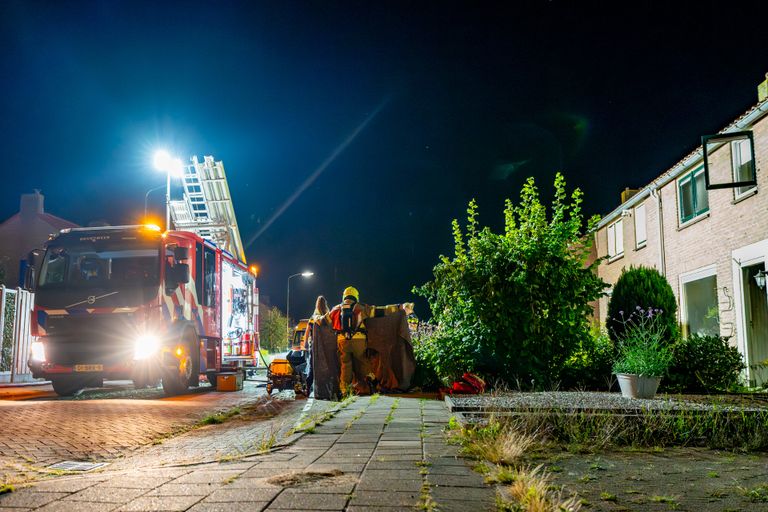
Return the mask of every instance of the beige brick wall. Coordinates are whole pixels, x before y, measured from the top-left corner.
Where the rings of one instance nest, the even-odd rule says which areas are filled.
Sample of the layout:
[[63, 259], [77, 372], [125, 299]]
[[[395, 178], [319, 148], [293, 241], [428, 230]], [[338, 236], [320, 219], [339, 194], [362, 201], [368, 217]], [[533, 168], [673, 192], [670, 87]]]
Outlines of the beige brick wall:
[[[736, 327], [731, 256], [733, 250], [768, 238], [768, 118], [763, 118], [752, 127], [757, 171], [758, 193], [737, 202], [734, 198], [734, 189], [708, 190], [709, 213], [683, 225], [680, 222], [677, 185], [676, 179], [659, 190], [662, 203], [666, 275], [679, 301], [681, 291], [680, 275], [716, 264], [721, 333], [731, 337], [735, 344]], [[632, 218], [624, 217], [624, 256], [614, 261], [603, 261], [598, 268], [598, 275], [611, 285], [615, 283], [622, 269], [631, 265], [659, 266], [659, 233], [657, 220], [658, 206], [654, 197], [645, 199], [648, 240], [645, 248], [636, 250]], [[710, 173], [721, 180], [730, 180], [731, 168], [730, 145], [725, 145], [712, 154], [710, 160]], [[607, 226], [596, 233], [598, 257], [607, 256]], [[601, 321], [605, 320], [608, 298], [600, 300], [599, 312]], [[700, 164], [695, 164], [690, 170], [697, 168]]]

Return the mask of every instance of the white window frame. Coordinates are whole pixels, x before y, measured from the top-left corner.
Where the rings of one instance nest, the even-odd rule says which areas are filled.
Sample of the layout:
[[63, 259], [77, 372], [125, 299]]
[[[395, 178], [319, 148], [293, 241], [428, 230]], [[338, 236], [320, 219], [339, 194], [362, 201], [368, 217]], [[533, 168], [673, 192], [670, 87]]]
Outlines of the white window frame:
[[623, 219], [618, 219], [618, 220], [607, 226], [608, 254], [609, 260], [616, 259], [624, 255], [623, 232]]
[[[742, 145], [746, 146], [749, 157], [752, 162], [753, 173], [756, 175], [756, 164], [752, 157], [753, 153], [750, 139], [731, 140], [731, 169], [734, 182], [740, 181], [739, 177], [736, 174], [736, 172], [743, 162], [741, 161], [742, 151], [740, 150]], [[740, 192], [741, 187], [734, 187], [734, 200], [738, 200], [746, 196], [754, 194], [757, 188], [756, 184]]]
[[[647, 242], [647, 231], [646, 208], [645, 201], [635, 207], [633, 213], [635, 233], [635, 248], [638, 249], [646, 246]], [[639, 234], [642, 231], [642, 240]], [[642, 230], [638, 227], [642, 225]]]
[[[712, 264], [692, 271], [686, 272], [679, 275], [679, 290], [678, 294], [679, 300], [679, 322], [681, 326], [686, 325], [688, 321], [687, 312], [687, 306], [686, 295], [684, 291], [684, 285], [690, 282], [713, 276], [717, 277], [717, 264]], [[719, 296], [718, 294], [718, 311], [719, 309]]]

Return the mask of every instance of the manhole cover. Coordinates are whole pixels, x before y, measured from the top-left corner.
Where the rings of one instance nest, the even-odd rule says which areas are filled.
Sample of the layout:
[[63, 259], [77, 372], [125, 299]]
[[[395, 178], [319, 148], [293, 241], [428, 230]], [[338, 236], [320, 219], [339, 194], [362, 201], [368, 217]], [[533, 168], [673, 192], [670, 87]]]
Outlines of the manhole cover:
[[67, 471], [88, 472], [107, 465], [109, 463], [98, 463], [75, 461], [64, 461], [48, 466], [48, 469], [55, 470]]

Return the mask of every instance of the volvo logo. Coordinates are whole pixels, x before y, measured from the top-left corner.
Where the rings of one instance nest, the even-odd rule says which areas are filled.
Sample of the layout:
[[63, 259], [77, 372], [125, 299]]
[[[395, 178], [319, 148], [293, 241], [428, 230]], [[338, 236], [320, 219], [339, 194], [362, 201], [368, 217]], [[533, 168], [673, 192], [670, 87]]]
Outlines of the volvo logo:
[[94, 296], [89, 296], [87, 299], [87, 303], [90, 304], [94, 304], [96, 300], [96, 297]]

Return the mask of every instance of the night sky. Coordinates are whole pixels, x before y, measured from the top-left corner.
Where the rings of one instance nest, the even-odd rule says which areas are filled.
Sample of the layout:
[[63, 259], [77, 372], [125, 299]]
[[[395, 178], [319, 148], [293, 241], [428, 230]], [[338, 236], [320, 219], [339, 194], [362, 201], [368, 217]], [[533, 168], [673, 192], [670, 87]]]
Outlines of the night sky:
[[[550, 191], [555, 171], [563, 171], [569, 186], [584, 189], [587, 213], [606, 213], [616, 207], [623, 187], [644, 185], [696, 147], [701, 135], [716, 132], [757, 101], [756, 87], [768, 70], [764, 23], [759, 3], [731, 2], [544, 2], [201, 2], [59, 2], [0, 0], [0, 144], [3, 159], [0, 221], [17, 212], [19, 195], [37, 188], [46, 196], [46, 211], [86, 226], [92, 220], [124, 225], [140, 221], [146, 191], [165, 182], [151, 164], [153, 151], [161, 146], [183, 158], [212, 154], [225, 163], [243, 240], [251, 240], [322, 162], [368, 118], [370, 123], [300, 196], [245, 249], [249, 260], [260, 265], [259, 287], [272, 303], [285, 309], [286, 277], [309, 268], [316, 276], [291, 280], [291, 315], [309, 315], [315, 295], [323, 292], [334, 304], [347, 284], [359, 287], [362, 301], [379, 304], [412, 300], [411, 287], [429, 279], [438, 255], [451, 252], [450, 219], [463, 216], [469, 199], [479, 201], [481, 223], [500, 226], [504, 198], [516, 198], [524, 178], [535, 175], [543, 191]], [[163, 191], [150, 194], [151, 211], [163, 216]], [[429, 317], [422, 302], [417, 313]]]

